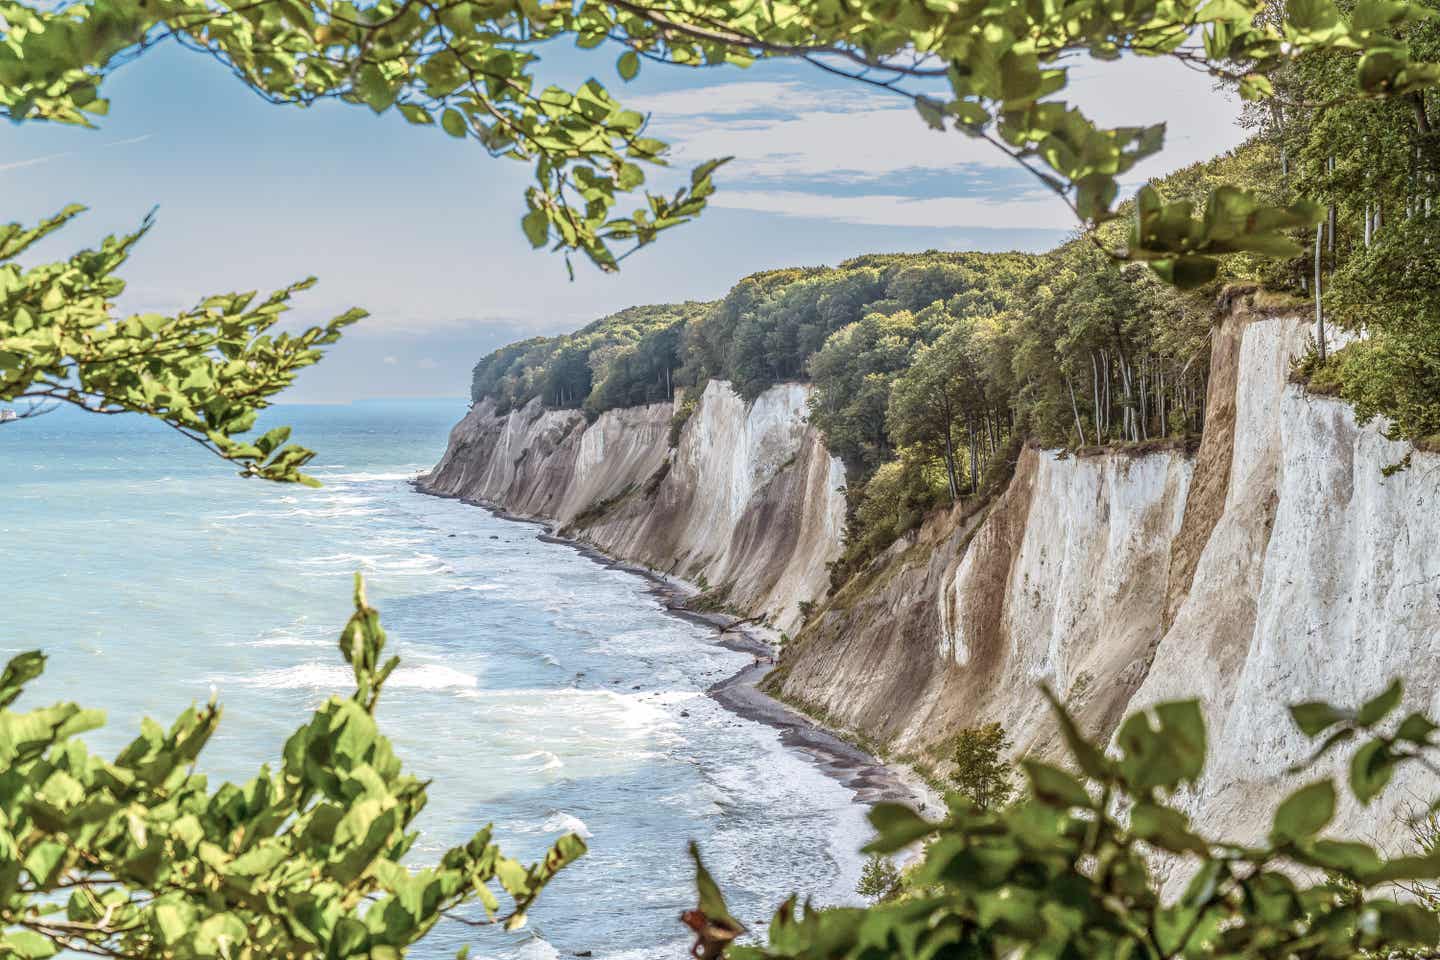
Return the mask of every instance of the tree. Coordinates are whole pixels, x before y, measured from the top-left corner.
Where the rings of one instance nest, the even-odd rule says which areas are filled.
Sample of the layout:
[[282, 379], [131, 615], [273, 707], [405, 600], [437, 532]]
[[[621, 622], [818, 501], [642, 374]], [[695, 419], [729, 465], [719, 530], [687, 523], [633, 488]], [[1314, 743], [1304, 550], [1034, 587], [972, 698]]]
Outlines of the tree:
[[[1440, 434], [1440, 337], [1437, 331], [1433, 252], [1440, 239], [1440, 211], [1434, 206], [1440, 183], [1440, 134], [1434, 90], [1415, 90], [1396, 97], [1353, 101], [1344, 96], [1354, 72], [1350, 59], [1332, 52], [1292, 64], [1274, 72], [1277, 102], [1268, 110], [1252, 106], [1247, 118], [1265, 144], [1284, 159], [1283, 193], [1311, 201], [1326, 214], [1318, 229], [1311, 232], [1311, 254], [1285, 263], [1277, 278], [1297, 288], [1316, 305], [1316, 362], [1306, 364], [1314, 383], [1354, 403], [1361, 421], [1383, 416], [1386, 431], [1394, 437], [1424, 443]], [[1426, 14], [1400, 25], [1398, 34], [1417, 58], [1440, 56], [1440, 29], [1433, 0], [1423, 0], [1415, 12]], [[1337, 328], [1365, 335], [1332, 355], [1322, 331]], [[1342, 8], [1353, 20], [1365, 17], [1367, 8], [1346, 3]]]
[[[989, 400], [981, 375], [980, 360], [975, 341], [976, 325], [972, 318], [955, 319], [933, 344], [919, 347], [912, 366], [894, 382], [887, 412], [887, 426], [897, 445], [917, 444], [934, 452], [944, 463], [952, 503], [960, 496], [962, 473], [967, 473], [972, 490], [980, 483], [979, 445], [983, 422], [988, 424]], [[970, 464], [967, 472], [960, 466], [962, 436], [970, 450]]]
[[856, 892], [876, 903], [888, 901], [897, 896], [901, 890], [903, 879], [901, 871], [890, 858], [879, 854], [871, 854], [865, 861]]
[[[729, 914], [719, 888], [694, 851], [700, 905], [685, 918], [697, 935], [695, 957], [753, 960], [1053, 956], [1206, 960], [1233, 957], [1295, 958], [1429, 956], [1440, 941], [1440, 918], [1424, 904], [1396, 899], [1395, 886], [1440, 879], [1440, 858], [1431, 848], [1389, 859], [1365, 843], [1321, 836], [1335, 815], [1339, 792], [1330, 778], [1317, 779], [1286, 797], [1275, 810], [1267, 838], [1244, 843], [1211, 838], [1185, 814], [1185, 790], [1204, 770], [1207, 737], [1202, 711], [1195, 700], [1160, 704], [1125, 719], [1116, 735], [1113, 755], [1084, 737], [1058, 699], [1050, 697], [1071, 769], [1025, 759], [1028, 795], [1010, 806], [983, 808], [957, 795], [943, 821], [931, 823], [901, 804], [878, 804], [870, 815], [879, 836], [865, 851], [885, 856], [924, 841], [923, 860], [908, 878], [907, 897], [861, 909], [818, 909], [790, 898], [774, 913], [765, 944], [733, 945], [742, 927]], [[1360, 743], [1349, 764], [1348, 788], [1357, 803], [1370, 804], [1404, 764], [1433, 765], [1437, 725], [1420, 712], [1394, 722], [1402, 691], [1398, 682], [1352, 711], [1315, 701], [1290, 708], [1296, 724], [1309, 738], [1324, 738], [1306, 767], [1344, 743]], [[1156, 854], [1187, 862], [1193, 877], [1179, 899], [1162, 895], [1149, 865]]]
[[1012, 768], [1007, 756], [1013, 745], [999, 724], [992, 722], [976, 728], [967, 728], [956, 735], [952, 744], [951, 759], [954, 766], [949, 777], [960, 793], [981, 810], [997, 809], [1008, 802], [1013, 791]]
[[44, 654], [34, 650], [9, 660], [0, 681], [0, 957], [45, 958], [61, 951], [116, 958], [397, 958], [443, 920], [517, 928], [549, 879], [586, 851], [584, 841], [573, 833], [561, 838], [539, 862], [526, 866], [501, 854], [489, 825], [418, 872], [399, 863], [420, 836], [410, 828], [426, 802], [427, 784], [407, 774], [375, 722], [378, 700], [399, 659], [382, 660], [386, 636], [357, 576], [354, 613], [340, 635], [339, 649], [354, 671], [355, 691], [348, 697], [332, 696], [285, 742], [276, 770], [265, 765], [248, 783], [211, 786], [196, 765], [221, 719], [216, 702], [185, 711], [167, 731], [147, 719], [136, 739], [111, 761], [89, 753], [77, 735], [103, 724], [103, 714], [68, 702], [17, 713], [10, 707], [44, 668]]

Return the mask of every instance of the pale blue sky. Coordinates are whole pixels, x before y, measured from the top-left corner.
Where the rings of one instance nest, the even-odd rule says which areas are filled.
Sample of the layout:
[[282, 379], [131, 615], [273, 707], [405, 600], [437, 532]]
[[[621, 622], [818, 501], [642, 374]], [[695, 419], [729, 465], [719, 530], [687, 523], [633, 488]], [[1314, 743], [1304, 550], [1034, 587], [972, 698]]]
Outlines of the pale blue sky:
[[[307, 111], [265, 104], [210, 60], [167, 46], [122, 69], [110, 82], [111, 114], [93, 131], [33, 124], [0, 128], [0, 219], [31, 221], [76, 200], [92, 211], [48, 242], [42, 252], [56, 257], [135, 224], [156, 204], [159, 220], [128, 266], [127, 310], [173, 310], [207, 293], [277, 286], [312, 273], [322, 282], [299, 301], [298, 317], [312, 322], [356, 304], [374, 314], [301, 379], [287, 399], [333, 401], [386, 396], [464, 396], [475, 359], [518, 337], [568, 330], [628, 304], [718, 297], [743, 274], [773, 266], [834, 263], [859, 253], [940, 249], [1044, 249], [1062, 238], [1070, 225], [1065, 209], [981, 143], [928, 130], [906, 104], [792, 64], [696, 71], [649, 65], [627, 86], [614, 75], [614, 51], [552, 50], [540, 75], [566, 84], [595, 74], [629, 105], [652, 112], [652, 134], [675, 143], [677, 168], [726, 152], [738, 158], [718, 176], [719, 190], [708, 213], [627, 260], [620, 275], [603, 275], [579, 261], [571, 283], [558, 256], [531, 251], [518, 229], [529, 166], [488, 157], [477, 145], [334, 102]], [[1111, 124], [1171, 120], [1169, 149], [1141, 172], [1154, 175], [1229, 148], [1241, 140], [1235, 103], [1212, 89], [1207, 79], [1170, 63], [1126, 62], [1081, 67], [1072, 98]]]

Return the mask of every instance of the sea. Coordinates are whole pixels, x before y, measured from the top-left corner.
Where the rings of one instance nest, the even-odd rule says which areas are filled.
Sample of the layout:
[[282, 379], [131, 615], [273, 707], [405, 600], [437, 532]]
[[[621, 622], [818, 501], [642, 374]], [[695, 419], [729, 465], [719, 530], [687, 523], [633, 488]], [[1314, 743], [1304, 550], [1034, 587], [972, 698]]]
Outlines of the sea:
[[137, 416], [99, 416], [68, 408], [32, 420], [0, 425], [1, 655], [42, 648], [49, 666], [14, 708], [66, 699], [107, 710], [108, 726], [84, 736], [92, 749], [113, 754], [130, 739], [145, 716], [167, 724], [189, 705], [218, 694], [225, 716], [198, 764], [212, 782], [248, 780], [262, 763], [277, 763], [285, 739], [328, 696], [351, 689], [335, 641], [350, 611], [353, 574], [360, 572], [402, 663], [381, 700], [378, 720], [410, 772], [432, 781], [409, 864], [419, 868], [490, 822], [505, 853], [530, 861], [565, 831], [584, 835], [591, 850], [545, 890], [525, 929], [512, 933], [443, 921], [411, 956], [450, 957], [468, 943], [473, 957], [536, 960], [583, 955], [605, 958], [681, 958], [690, 943], [678, 915], [696, 902], [687, 842], [695, 840], [738, 917], [762, 933], [773, 911], [793, 892], [821, 904], [855, 903], [866, 809], [807, 754], [782, 745], [775, 729], [728, 712], [705, 691], [751, 662], [751, 655], [722, 647], [712, 629], [669, 615], [642, 578], [587, 558], [565, 544], [542, 542], [538, 525], [499, 519], [480, 507], [419, 494], [410, 482], [437, 462], [464, 402], [427, 400], [276, 406], [260, 425], [291, 424], [295, 440], [319, 451], [310, 471], [324, 483], [315, 489], [251, 481], [166, 427]]

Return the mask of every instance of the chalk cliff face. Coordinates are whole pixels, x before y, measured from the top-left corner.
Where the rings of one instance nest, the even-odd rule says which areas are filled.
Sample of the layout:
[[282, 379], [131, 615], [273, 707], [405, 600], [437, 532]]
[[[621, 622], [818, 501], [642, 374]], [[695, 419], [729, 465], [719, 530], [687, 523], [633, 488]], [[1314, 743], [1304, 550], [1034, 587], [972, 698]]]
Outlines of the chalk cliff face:
[[1139, 683], [1160, 634], [1170, 546], [1179, 527], [1193, 468], [1184, 453], [1167, 451], [1132, 457], [1107, 454], [1078, 458], [1027, 448], [1005, 493], [982, 517], [937, 520], [875, 575], [873, 585], [849, 587], [811, 621], [789, 661], [782, 692], [851, 726], [873, 732], [902, 750], [919, 750], [957, 728], [998, 719], [1022, 747], [1041, 746], [1054, 728], [1039, 685], [1046, 684], [1075, 705], [1083, 718], [1112, 722]]
[[[1080, 456], [1026, 448], [1004, 493], [982, 509], [934, 516], [839, 590], [828, 595], [826, 565], [840, 552], [844, 510], [841, 469], [804, 421], [805, 387], [787, 384], [746, 405], [723, 384], [710, 384], [672, 452], [667, 441], [670, 404], [614, 412], [587, 426], [579, 414], [530, 407], [501, 418], [482, 403], [455, 428], [447, 456], [424, 483], [431, 491], [491, 501], [519, 513], [554, 518], [613, 555], [709, 583], [740, 610], [767, 614], [794, 637], [775, 679], [780, 694], [844, 726], [918, 757], [962, 727], [998, 719], [1022, 749], [1052, 755], [1060, 750], [1039, 685], [1053, 688], [1091, 732], [1107, 737], [1126, 713], [1163, 700], [1199, 696], [1210, 724], [1211, 763], [1187, 802], [1215, 832], [1258, 835], [1266, 829], [1269, 809], [1292, 783], [1284, 771], [1310, 749], [1287, 718], [1287, 704], [1317, 698], [1352, 704], [1376, 693], [1397, 673], [1407, 676], [1410, 705], [1440, 713], [1440, 457], [1385, 439], [1377, 425], [1357, 425], [1348, 406], [1287, 382], [1292, 359], [1304, 349], [1309, 326], [1299, 318], [1259, 314], [1240, 301], [1215, 331], [1205, 433], [1197, 450], [1111, 451]], [[1341, 807], [1340, 828], [1372, 837], [1390, 833], [1407, 794], [1431, 797], [1437, 784], [1401, 783], [1371, 808]], [[1409, 454], [1411, 467], [1386, 478], [1381, 471]], [[800, 601], [816, 603], [801, 630]]]
[[797, 384], [777, 385], [747, 404], [723, 382], [711, 382], [699, 399], [673, 450], [669, 446], [671, 403], [610, 411], [588, 424], [578, 411], [545, 411], [537, 402], [501, 417], [487, 401], [476, 406], [454, 429], [445, 458], [420, 484], [428, 492], [483, 501], [520, 515], [556, 521], [564, 532], [578, 537], [611, 555], [705, 585], [728, 608], [765, 616], [782, 632], [799, 626], [801, 602], [819, 600], [828, 585], [827, 565], [839, 555], [845, 517], [843, 469], [805, 419], [808, 388]]
[[[1287, 382], [1291, 360], [1304, 351], [1310, 326], [1296, 318], [1251, 316], [1242, 308], [1215, 332], [1206, 435], [1193, 457], [1178, 451], [1069, 458], [1027, 449], [1006, 492], [981, 517], [936, 519], [895, 549], [863, 586], [849, 585], [812, 619], [792, 651], [781, 691], [856, 728], [917, 754], [960, 727], [999, 719], [1023, 749], [1053, 754], [1059, 749], [1036, 684], [1048, 683], [1092, 732], [1108, 737], [1124, 715], [1159, 701], [1200, 696], [1210, 725], [1211, 763], [1187, 803], [1207, 826], [1245, 840], [1265, 833], [1273, 804], [1296, 783], [1285, 769], [1314, 749], [1288, 719], [1287, 705], [1312, 698], [1357, 705], [1403, 673], [1411, 706], [1440, 713], [1440, 464], [1440, 458], [1385, 439], [1377, 425], [1358, 426], [1348, 405]], [[1400, 809], [1440, 789], [1413, 770], [1371, 808], [1342, 805], [1339, 828], [1368, 837], [1394, 837]], [[1412, 466], [1387, 478], [1382, 471], [1409, 453]]]

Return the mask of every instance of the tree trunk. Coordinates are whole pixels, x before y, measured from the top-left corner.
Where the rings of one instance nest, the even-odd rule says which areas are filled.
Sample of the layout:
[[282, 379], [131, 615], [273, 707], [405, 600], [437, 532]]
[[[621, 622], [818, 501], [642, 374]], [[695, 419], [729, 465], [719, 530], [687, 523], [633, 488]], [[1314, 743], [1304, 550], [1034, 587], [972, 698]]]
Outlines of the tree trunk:
[[972, 493], [978, 494], [980, 486], [980, 477], [977, 444], [977, 432], [972, 421], [967, 427], [969, 434], [969, 442], [971, 477], [971, 487]]
[[1102, 443], [1103, 429], [1101, 425], [1100, 406], [1099, 373], [1094, 351], [1091, 350], [1093, 407], [1093, 418], [1095, 426], [1097, 445]]
[[1065, 378], [1075, 423], [1080, 445], [1082, 447], [1086, 446], [1085, 436], [1078, 411], [1073, 384], [1070, 377], [1067, 372]]
[[[1328, 207], [1328, 219], [1327, 217], [1328, 231], [1327, 246], [1333, 260], [1336, 226], [1336, 204], [1332, 202]], [[1335, 169], [1335, 159], [1333, 155], [1328, 158], [1328, 170], [1332, 177]]]
[[1321, 362], [1326, 361], [1326, 345], [1322, 298], [1321, 266], [1322, 250], [1322, 240], [1324, 232], [1323, 222], [1317, 228], [1314, 252], [1314, 288], [1315, 310], [1317, 329], [1317, 345], [1318, 355]]
[[1163, 361], [1157, 368], [1157, 394], [1158, 418], [1161, 436], [1165, 437], [1169, 435], [1166, 419], [1166, 399]]
[[1148, 358], [1142, 361], [1139, 378], [1139, 423], [1141, 440], [1148, 440], [1148, 429], [1147, 382], [1148, 377], [1147, 370], [1149, 362]]

